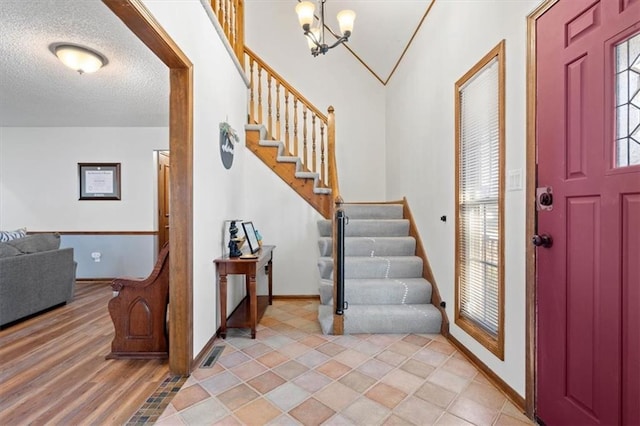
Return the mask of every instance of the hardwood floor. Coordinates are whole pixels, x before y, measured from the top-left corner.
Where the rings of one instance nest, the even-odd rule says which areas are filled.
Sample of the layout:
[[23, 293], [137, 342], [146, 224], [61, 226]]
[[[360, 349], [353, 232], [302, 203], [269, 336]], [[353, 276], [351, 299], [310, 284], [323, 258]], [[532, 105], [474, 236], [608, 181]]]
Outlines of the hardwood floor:
[[104, 282], [77, 282], [74, 302], [0, 331], [0, 425], [43, 424], [124, 424], [156, 389], [169, 374], [168, 362], [156, 360], [104, 360], [109, 351], [114, 332], [106, 306], [112, 295], [110, 286]]

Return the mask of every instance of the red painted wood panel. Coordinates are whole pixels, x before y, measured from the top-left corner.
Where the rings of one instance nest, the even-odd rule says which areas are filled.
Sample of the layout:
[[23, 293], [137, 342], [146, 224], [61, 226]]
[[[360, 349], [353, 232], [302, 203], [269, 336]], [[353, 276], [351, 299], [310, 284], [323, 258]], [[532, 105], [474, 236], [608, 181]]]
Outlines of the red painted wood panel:
[[567, 178], [581, 178], [586, 176], [587, 149], [584, 145], [587, 139], [583, 138], [584, 130], [588, 131], [587, 125], [585, 111], [586, 107], [583, 94], [585, 93], [586, 75], [589, 57], [585, 55], [568, 64], [566, 68], [567, 95], [566, 104], [567, 123], [566, 128], [567, 135], [564, 139], [567, 147], [566, 152]]
[[600, 239], [600, 201], [598, 197], [567, 198], [567, 246], [566, 349], [567, 357], [566, 364], [565, 395], [568, 400], [593, 417], [597, 417], [594, 403], [596, 398], [595, 389], [597, 378], [593, 376], [596, 370], [595, 359], [597, 340], [597, 318], [594, 314], [597, 310], [597, 300], [600, 285], [598, 271]]
[[550, 234], [554, 241], [552, 248], [537, 248], [537, 415], [548, 425], [640, 424], [640, 196], [640, 165], [617, 170], [613, 165], [614, 133], [613, 129], [615, 76], [612, 51], [618, 42], [640, 30], [640, 1], [620, 0], [572, 0], [558, 2], [536, 22], [538, 186], [553, 188], [553, 210], [537, 212], [537, 234]]
[[622, 355], [623, 377], [627, 378], [623, 383], [623, 425], [640, 424], [640, 193], [624, 195], [622, 202], [622, 228], [621, 233], [623, 237], [622, 280], [622, 289], [623, 323], [628, 325], [623, 332], [623, 348]]

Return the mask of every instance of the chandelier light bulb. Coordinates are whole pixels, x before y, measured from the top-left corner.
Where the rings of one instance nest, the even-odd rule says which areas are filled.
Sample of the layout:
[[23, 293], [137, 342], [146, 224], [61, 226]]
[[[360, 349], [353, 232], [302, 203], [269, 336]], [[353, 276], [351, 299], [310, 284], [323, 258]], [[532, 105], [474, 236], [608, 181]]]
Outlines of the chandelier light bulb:
[[314, 20], [315, 5], [309, 1], [303, 1], [297, 4], [295, 9], [298, 16], [299, 22], [303, 29], [308, 30]]
[[345, 36], [350, 35], [353, 30], [354, 23], [356, 16], [355, 12], [351, 10], [343, 10], [338, 13], [337, 18], [339, 25], [341, 33]]

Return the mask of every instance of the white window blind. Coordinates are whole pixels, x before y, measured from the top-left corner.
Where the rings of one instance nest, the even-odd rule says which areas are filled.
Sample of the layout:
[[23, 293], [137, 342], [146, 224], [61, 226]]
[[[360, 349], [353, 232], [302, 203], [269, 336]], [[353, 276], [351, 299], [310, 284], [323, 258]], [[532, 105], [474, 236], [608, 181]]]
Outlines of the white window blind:
[[500, 144], [499, 67], [498, 56], [490, 61], [462, 86], [458, 92], [460, 107], [459, 125], [458, 188], [458, 303], [459, 315], [472, 321], [491, 335], [497, 338], [500, 324], [500, 289], [499, 258], [501, 240], [499, 214], [500, 192]]

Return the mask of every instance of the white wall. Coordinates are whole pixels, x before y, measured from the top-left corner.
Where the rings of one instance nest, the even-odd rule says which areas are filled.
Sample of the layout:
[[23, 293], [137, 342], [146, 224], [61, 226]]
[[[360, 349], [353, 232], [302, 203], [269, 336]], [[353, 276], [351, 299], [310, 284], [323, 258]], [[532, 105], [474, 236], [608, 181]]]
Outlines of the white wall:
[[[196, 356], [215, 333], [219, 323], [218, 302], [215, 267], [212, 261], [222, 255], [223, 240], [222, 229], [224, 220], [243, 216], [244, 210], [245, 150], [240, 148], [235, 150], [233, 167], [229, 171], [222, 166], [219, 150], [219, 122], [228, 121], [241, 138], [240, 146], [244, 144], [244, 125], [246, 121], [246, 108], [247, 88], [199, 0], [168, 1], [160, 0], [144, 0], [145, 5], [183, 51], [193, 64], [194, 85], [193, 219], [193, 351]], [[237, 280], [230, 280], [229, 313], [244, 295]]]
[[379, 201], [385, 199], [385, 133], [384, 86], [368, 71], [341, 45], [325, 55], [313, 58], [308, 48], [294, 11], [296, 1], [258, 0], [246, 0], [245, 5], [245, 44], [252, 50], [319, 109], [325, 112], [330, 105], [334, 105], [336, 116], [336, 150], [341, 192], [345, 201]]
[[[161, 127], [95, 128], [41, 127], [28, 128], [6, 127], [0, 129], [0, 229], [13, 229], [27, 226], [27, 231], [91, 232], [120, 232], [124, 231], [151, 232], [157, 229], [155, 150], [168, 148], [168, 129]], [[61, 246], [74, 248], [74, 258], [78, 263], [77, 278], [110, 278], [120, 276], [146, 277], [153, 267], [155, 239], [152, 235], [121, 236], [117, 235], [62, 235]], [[121, 200], [79, 201], [78, 165], [82, 162], [121, 163]], [[90, 253], [95, 251], [102, 253], [101, 263], [93, 262]]]
[[[523, 189], [525, 180], [525, 110], [526, 16], [538, 4], [538, 0], [503, 1], [497, 0], [470, 1], [438, 0], [430, 13], [399, 68], [387, 87], [386, 113], [387, 155], [387, 177], [387, 195], [392, 199], [406, 195], [418, 224], [443, 299], [447, 301], [447, 313], [452, 321], [454, 312], [454, 166], [454, 83], [502, 39], [506, 39], [506, 170], [521, 170]], [[452, 322], [451, 333], [522, 396], [525, 389], [525, 203], [525, 189], [505, 192], [505, 361], [499, 360]], [[439, 221], [440, 215], [448, 215], [447, 223]]]
[[246, 180], [246, 214], [243, 219], [252, 221], [263, 237], [263, 244], [275, 245], [273, 274], [273, 295], [317, 295], [320, 277], [317, 263], [319, 255], [318, 242], [319, 237], [317, 221], [323, 219], [321, 215], [305, 201], [255, 155], [247, 150], [246, 167], [252, 177]]
[[[53, 127], [18, 128], [6, 127], [0, 129], [0, 225], [1, 229], [25, 226], [31, 231], [153, 231], [157, 215], [153, 208], [156, 196], [154, 189], [156, 174], [154, 164], [153, 150], [168, 148], [168, 128], [75, 128]], [[79, 201], [78, 164], [81, 162], [121, 163], [121, 201]]]

